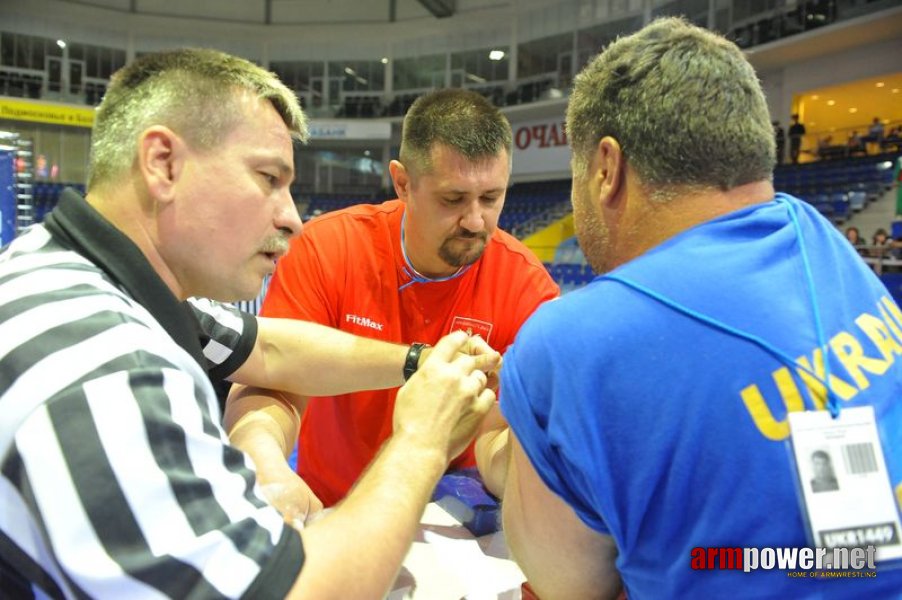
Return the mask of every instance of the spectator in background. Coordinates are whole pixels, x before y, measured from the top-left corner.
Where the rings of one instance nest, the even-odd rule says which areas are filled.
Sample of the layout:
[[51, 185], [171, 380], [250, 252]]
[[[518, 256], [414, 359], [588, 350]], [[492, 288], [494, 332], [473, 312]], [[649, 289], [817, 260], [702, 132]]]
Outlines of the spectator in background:
[[864, 139], [858, 134], [857, 130], [853, 130], [848, 138], [846, 151], [848, 156], [866, 155], [867, 151], [865, 146]]
[[778, 165], [782, 164], [784, 160], [786, 139], [785, 132], [779, 121], [773, 121], [774, 133], [776, 145], [776, 164]]
[[845, 237], [856, 250], [859, 254], [864, 255], [866, 254], [865, 246], [866, 244], [865, 240], [861, 238], [859, 229], [854, 226], [848, 226], [845, 230]]
[[902, 126], [895, 126], [889, 130], [881, 143], [881, 151], [889, 151], [893, 149], [899, 151], [902, 147]]
[[866, 136], [862, 138], [862, 143], [870, 145], [879, 153], [881, 150], [881, 146], [884, 139], [884, 125], [879, 117], [874, 117], [873, 121], [869, 128]]
[[[808, 547], [807, 513], [798, 501], [799, 477], [787, 450], [789, 411], [830, 411], [835, 416], [857, 407], [873, 408], [892, 488], [902, 487], [902, 361], [894, 357], [897, 307], [885, 286], [854, 252], [838, 230], [810, 204], [773, 190], [774, 139], [766, 102], [754, 69], [738, 47], [716, 33], [669, 17], [611, 43], [575, 79], [565, 120], [572, 150], [574, 227], [587, 257], [599, 277], [586, 286], [538, 308], [505, 355], [501, 376], [500, 407], [510, 426], [510, 455], [502, 503], [505, 538], [538, 598], [615, 598], [623, 585], [630, 600], [666, 598], [844, 598], [897, 597], [902, 585], [902, 570], [884, 569], [867, 581], [787, 577], [785, 571], [691, 570], [690, 555], [701, 547]], [[808, 358], [820, 374], [828, 360], [832, 391], [826, 399], [820, 381], [797, 376], [800, 358]], [[832, 380], [848, 382], [840, 400]]]
[[805, 127], [800, 121], [798, 114], [792, 114], [792, 122], [789, 128], [788, 133], [790, 148], [790, 157], [792, 164], [797, 164], [798, 162], [803, 138], [806, 133]]
[[884, 228], [878, 228], [873, 234], [871, 242], [872, 250], [875, 250], [879, 255], [883, 255], [886, 250], [892, 247], [892, 241]]
[[48, 164], [46, 156], [43, 154], [37, 154], [35, 162], [35, 177], [43, 180], [48, 178], [49, 176]]
[[881, 119], [878, 117], [874, 117], [874, 118], [868, 132], [869, 137], [877, 141], [881, 140], [883, 138], [884, 130], [884, 126]]
[[[902, 240], [896, 240], [892, 239], [884, 228], [878, 228], [873, 235], [870, 248], [868, 250], [870, 256], [888, 259], [898, 259], [902, 258]], [[883, 265], [881, 272], [899, 272], [900, 268], [895, 265]]]
[[[898, 259], [902, 254], [902, 243], [897, 242], [892, 239], [884, 228], [878, 228], [874, 233], [871, 240], [871, 244], [867, 249], [867, 256], [883, 259]], [[899, 268], [894, 265], [881, 264], [878, 272], [897, 272]], [[876, 271], [877, 265], [874, 265]]]

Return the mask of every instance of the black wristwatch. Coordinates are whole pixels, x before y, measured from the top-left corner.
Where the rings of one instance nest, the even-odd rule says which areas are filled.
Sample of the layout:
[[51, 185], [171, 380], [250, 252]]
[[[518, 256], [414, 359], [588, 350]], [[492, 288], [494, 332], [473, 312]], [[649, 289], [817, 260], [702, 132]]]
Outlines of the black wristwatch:
[[429, 346], [428, 344], [420, 343], [412, 343], [406, 355], [403, 370], [403, 374], [405, 383], [417, 370], [420, 356], [423, 349]]

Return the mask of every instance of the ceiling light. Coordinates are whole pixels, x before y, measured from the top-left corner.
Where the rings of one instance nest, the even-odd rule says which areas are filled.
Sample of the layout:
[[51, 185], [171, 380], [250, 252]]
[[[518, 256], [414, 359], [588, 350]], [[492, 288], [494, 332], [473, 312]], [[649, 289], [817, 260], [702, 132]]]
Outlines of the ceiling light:
[[381, 63], [383, 64], [387, 64], [389, 61], [390, 60], [386, 57], [384, 57], [381, 59]]
[[881, 88], [885, 86], [885, 83], [883, 82], [877, 82], [876, 85], [877, 88]]
[[505, 56], [505, 52], [501, 50], [491, 50], [489, 54], [489, 58], [494, 61], [498, 61], [502, 60]]
[[56, 43], [57, 44], [59, 48], [64, 49], [66, 48], [66, 42], [62, 40], [57, 40]]
[[899, 93], [899, 89], [897, 88], [893, 88], [891, 91], [891, 93]]
[[819, 95], [812, 95], [811, 98], [813, 100], [817, 100], [819, 99]]
[[836, 102], [833, 100], [828, 100], [827, 103], [828, 106], [834, 106]]

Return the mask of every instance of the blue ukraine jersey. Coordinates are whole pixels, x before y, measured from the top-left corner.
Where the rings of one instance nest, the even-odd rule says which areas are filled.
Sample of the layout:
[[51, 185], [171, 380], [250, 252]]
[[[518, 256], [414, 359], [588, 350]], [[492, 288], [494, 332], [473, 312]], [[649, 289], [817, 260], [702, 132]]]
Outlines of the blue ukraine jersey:
[[[587, 286], [541, 307], [524, 326], [504, 359], [501, 408], [541, 478], [594, 530], [612, 536], [619, 549], [618, 565], [630, 600], [649, 598], [880, 597], [898, 597], [902, 588], [902, 569], [879, 569], [875, 579], [814, 580], [789, 577], [786, 571], [694, 571], [689, 567], [693, 547], [809, 547], [788, 442], [787, 411], [817, 408], [807, 389], [812, 380], [755, 344], [678, 311], [621, 282], [599, 277]], [[780, 193], [775, 201], [746, 208], [689, 229], [612, 272], [734, 329], [761, 339], [823, 377], [822, 358], [799, 240], [806, 247], [831, 370], [831, 387], [843, 407], [873, 405], [894, 492], [902, 497], [902, 314], [880, 281], [833, 226], [808, 205]], [[795, 208], [803, 235], [798, 237], [788, 207]]]

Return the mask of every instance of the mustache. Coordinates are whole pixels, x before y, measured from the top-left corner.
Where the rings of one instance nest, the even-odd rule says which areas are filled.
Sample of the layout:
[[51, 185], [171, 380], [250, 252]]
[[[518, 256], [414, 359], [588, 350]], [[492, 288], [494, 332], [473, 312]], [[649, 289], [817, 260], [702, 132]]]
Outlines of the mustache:
[[462, 229], [455, 233], [453, 237], [457, 237], [471, 239], [479, 239], [483, 241], [487, 241], [488, 234], [485, 232], [473, 232], [466, 230]]
[[273, 234], [265, 240], [261, 248], [261, 252], [282, 255], [288, 252], [289, 246], [290, 246], [288, 237], [284, 234]]

